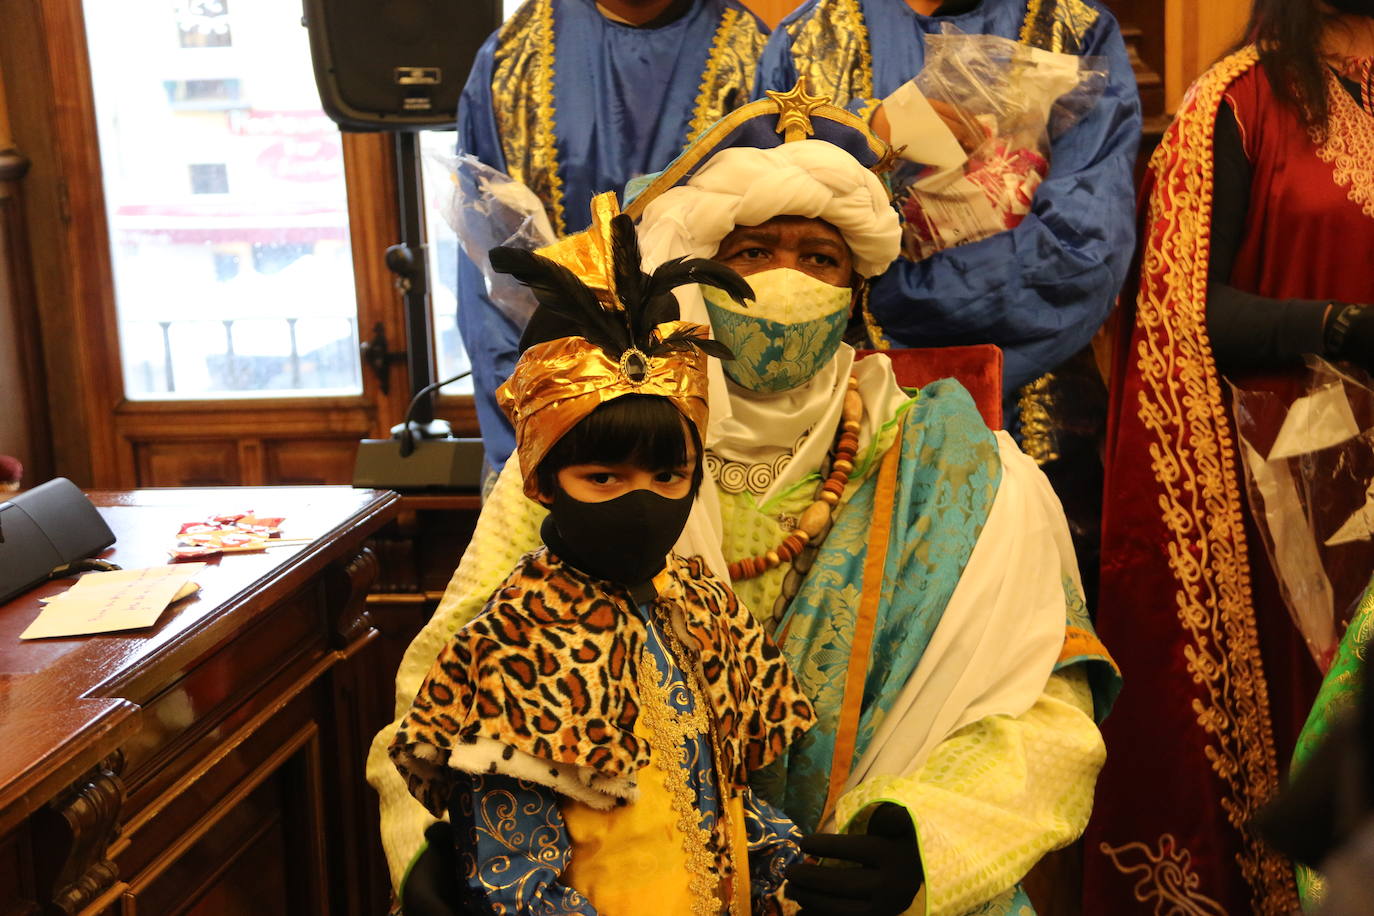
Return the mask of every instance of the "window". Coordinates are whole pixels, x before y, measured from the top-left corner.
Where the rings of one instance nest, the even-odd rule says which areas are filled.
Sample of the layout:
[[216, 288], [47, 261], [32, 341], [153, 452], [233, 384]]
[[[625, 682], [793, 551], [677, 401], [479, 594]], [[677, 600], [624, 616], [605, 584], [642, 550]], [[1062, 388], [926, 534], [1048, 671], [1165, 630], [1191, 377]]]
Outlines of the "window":
[[[55, 462], [85, 484], [107, 487], [348, 482], [360, 438], [385, 436], [410, 401], [403, 354], [406, 315], [381, 253], [398, 238], [391, 139], [387, 134], [342, 134], [320, 109], [299, 5], [270, 0], [229, 0], [229, 6], [168, 1], [131, 5], [98, 0], [16, 0], [16, 13], [0, 31], [0, 59], [12, 115], [31, 159], [54, 165], [26, 179], [40, 204], [26, 209], [25, 228], [34, 253], [34, 312], [45, 346], [67, 370], [48, 378], [47, 395], [71, 420], [53, 440]], [[453, 319], [451, 250], [435, 231], [436, 291], [440, 347], [462, 360]], [[471, 398], [450, 395], [438, 410], [462, 436], [478, 432]], [[186, 16], [224, 19], [203, 30]], [[359, 327], [370, 343], [364, 365], [359, 354]]]
[[169, 104], [175, 108], [188, 109], [240, 108], [242, 95], [241, 82], [237, 79], [215, 78], [215, 79], [164, 80], [163, 85]]
[[175, 7], [182, 47], [218, 47], [214, 56], [194, 56], [160, 43], [158, 26], [166, 21], [166, 6], [86, 0], [85, 8], [114, 267], [116, 307], [127, 397], [137, 399], [253, 397], [361, 392], [356, 307], [341, 136], [320, 109], [305, 30], [299, 26], [300, 8], [274, 0], [234, 0], [235, 28], [231, 44], [224, 0], [186, 0]]
[[[443, 215], [451, 205], [453, 183], [450, 179], [451, 161], [454, 157], [455, 133], [450, 131], [429, 131], [421, 135], [422, 164], [430, 277], [430, 293], [437, 379], [447, 378], [466, 370], [470, 365], [457, 324], [457, 236]], [[444, 395], [471, 394], [474, 388], [470, 377], [443, 388]]]
[[228, 14], [228, 0], [179, 0], [175, 7], [180, 48], [215, 48], [232, 46], [232, 38]]

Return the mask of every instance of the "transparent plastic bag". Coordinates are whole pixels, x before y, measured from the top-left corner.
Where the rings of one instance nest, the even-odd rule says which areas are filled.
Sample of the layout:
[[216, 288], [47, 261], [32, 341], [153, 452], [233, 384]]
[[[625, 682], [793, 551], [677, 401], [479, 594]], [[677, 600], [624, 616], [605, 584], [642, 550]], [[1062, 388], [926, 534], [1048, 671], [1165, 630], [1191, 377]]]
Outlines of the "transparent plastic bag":
[[537, 305], [529, 289], [509, 276], [492, 271], [487, 254], [493, 247], [506, 246], [533, 249], [552, 244], [556, 237], [542, 203], [527, 186], [470, 155], [430, 157], [447, 170], [452, 185], [440, 199], [434, 202], [445, 220], [455, 233], [464, 252], [482, 273], [489, 298], [498, 309], [522, 328]]
[[1068, 130], [1097, 103], [1107, 83], [1106, 59], [1050, 52], [997, 36], [965, 33], [947, 24], [941, 34], [926, 36], [926, 63], [914, 82], [964, 148], [968, 159], [958, 166], [940, 169], [902, 161], [891, 177], [904, 222], [903, 251], [908, 258], [919, 261], [947, 248], [976, 241], [1017, 226], [1029, 212], [1036, 190], [1049, 172], [1051, 143]]
[[1232, 406], [1252, 517], [1291, 616], [1323, 673], [1329, 667], [1350, 614], [1369, 582], [1374, 565], [1374, 390], [1367, 375], [1357, 370], [1347, 371], [1310, 356], [1308, 374], [1300, 381], [1270, 377], [1247, 380], [1244, 388], [1231, 384]]

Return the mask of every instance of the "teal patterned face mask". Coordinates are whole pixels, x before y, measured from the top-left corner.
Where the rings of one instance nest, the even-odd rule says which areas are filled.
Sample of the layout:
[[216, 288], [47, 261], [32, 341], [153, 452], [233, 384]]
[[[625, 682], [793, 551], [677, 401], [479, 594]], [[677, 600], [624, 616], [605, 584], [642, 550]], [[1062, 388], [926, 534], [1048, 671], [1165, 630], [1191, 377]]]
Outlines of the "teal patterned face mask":
[[718, 290], [703, 286], [702, 290], [714, 337], [732, 349], [736, 359], [722, 363], [725, 373], [739, 385], [756, 392], [771, 393], [792, 389], [808, 382], [836, 354], [847, 322], [852, 296], [851, 289], [832, 286], [791, 268], [776, 268], [750, 275], [747, 279], [756, 296], [746, 309]]

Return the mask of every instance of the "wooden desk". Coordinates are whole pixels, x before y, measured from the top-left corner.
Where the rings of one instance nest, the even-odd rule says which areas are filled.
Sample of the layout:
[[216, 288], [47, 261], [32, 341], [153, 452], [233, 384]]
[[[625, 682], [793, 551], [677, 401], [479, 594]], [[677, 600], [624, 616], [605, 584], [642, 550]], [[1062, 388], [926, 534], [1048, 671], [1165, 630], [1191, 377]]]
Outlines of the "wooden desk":
[[393, 677], [409, 644], [430, 619], [470, 541], [482, 505], [476, 493], [402, 493], [397, 518], [367, 543], [379, 560], [380, 574], [367, 599], [370, 619], [381, 634], [380, 663]]
[[38, 613], [38, 597], [60, 592], [68, 583], [50, 583], [0, 607], [0, 913], [230, 914], [383, 913], [390, 893], [377, 839], [376, 804], [362, 774], [366, 749], [374, 732], [390, 718], [392, 670], [383, 670], [364, 598], [377, 573], [377, 560], [363, 544], [397, 513], [396, 494], [337, 487], [264, 489], [144, 490], [90, 494], [119, 540], [104, 556], [127, 568], [163, 563], [180, 522], [218, 513], [253, 509], [286, 517], [285, 535], [316, 538], [308, 544], [219, 558], [198, 575], [201, 593], [170, 608], [152, 630], [21, 643], [17, 636]]

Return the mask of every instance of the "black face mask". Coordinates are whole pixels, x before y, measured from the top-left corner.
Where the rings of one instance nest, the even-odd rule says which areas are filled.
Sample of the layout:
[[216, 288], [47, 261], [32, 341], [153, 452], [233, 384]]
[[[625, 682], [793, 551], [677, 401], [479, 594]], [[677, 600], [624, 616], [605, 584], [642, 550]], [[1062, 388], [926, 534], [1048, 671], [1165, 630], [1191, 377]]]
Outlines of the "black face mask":
[[693, 495], [671, 500], [646, 489], [638, 489], [610, 500], [588, 503], [573, 499], [559, 487], [541, 531], [543, 539], [555, 556], [588, 575], [627, 586], [635, 586], [647, 582], [664, 568], [667, 556], [686, 523], [693, 500]]

